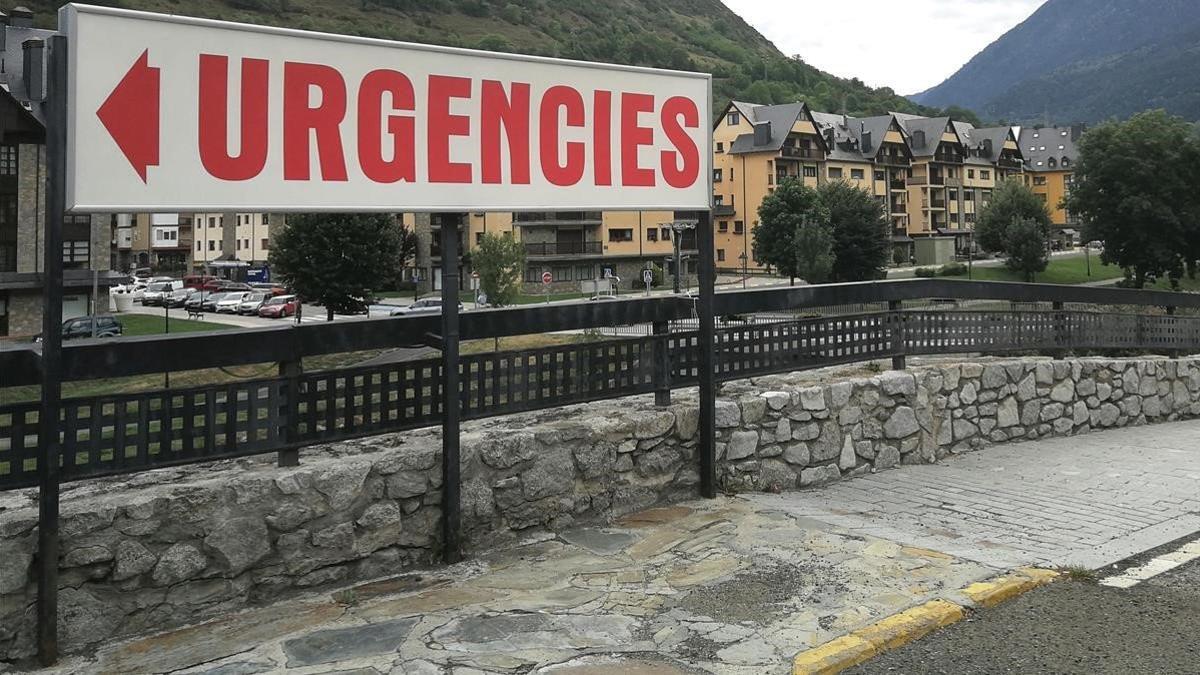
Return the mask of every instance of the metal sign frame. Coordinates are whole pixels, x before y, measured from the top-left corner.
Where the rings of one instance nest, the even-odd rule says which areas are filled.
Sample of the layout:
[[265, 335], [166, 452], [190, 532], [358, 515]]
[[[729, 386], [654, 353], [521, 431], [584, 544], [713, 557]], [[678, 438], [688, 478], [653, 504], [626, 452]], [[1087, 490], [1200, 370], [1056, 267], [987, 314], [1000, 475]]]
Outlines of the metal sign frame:
[[[431, 213], [496, 212], [555, 210], [653, 211], [664, 210], [692, 211], [709, 208], [712, 191], [712, 168], [713, 128], [711, 123], [712, 77], [710, 73], [684, 71], [467, 49], [232, 22], [82, 4], [70, 3], [59, 9], [59, 30], [67, 36], [70, 46], [67, 86], [69, 91], [76, 92], [76, 76], [80, 59], [72, 32], [78, 13], [159, 22], [174, 25], [253, 33], [270, 36], [334, 42], [349, 45], [403, 49], [438, 55], [480, 57], [492, 60], [556, 66], [611, 72], [705, 80], [705, 101], [697, 101], [700, 118], [696, 138], [708, 145], [698, 148], [701, 174], [696, 181], [705, 185], [706, 203], [658, 202], [615, 206], [608, 203], [581, 202], [567, 206], [551, 204], [530, 204], [515, 208], [512, 204], [467, 203], [450, 206], [413, 206], [409, 203], [370, 206], [366, 207], [350, 203], [298, 207], [291, 203], [254, 203], [243, 201], [206, 204], [175, 203], [150, 207], [133, 204], [75, 203], [75, 110], [73, 101], [68, 101], [68, 157], [66, 195], [69, 213], [111, 213], [161, 210], [175, 212], [198, 211], [250, 211], [267, 213], [312, 212], [398, 212], [408, 210]], [[463, 188], [477, 187], [477, 184], [461, 184]], [[253, 194], [253, 186], [248, 184], [246, 193]]]

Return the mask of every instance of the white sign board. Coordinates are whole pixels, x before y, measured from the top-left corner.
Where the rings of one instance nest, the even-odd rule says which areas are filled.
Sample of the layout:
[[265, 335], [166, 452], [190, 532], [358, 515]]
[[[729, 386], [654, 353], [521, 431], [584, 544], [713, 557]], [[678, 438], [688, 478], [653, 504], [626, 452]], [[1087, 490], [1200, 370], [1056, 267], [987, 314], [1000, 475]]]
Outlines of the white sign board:
[[69, 39], [68, 209], [81, 212], [186, 211], [502, 211], [554, 209], [708, 209], [711, 197], [710, 75], [697, 74], [436, 47], [69, 4], [60, 11], [60, 26]]

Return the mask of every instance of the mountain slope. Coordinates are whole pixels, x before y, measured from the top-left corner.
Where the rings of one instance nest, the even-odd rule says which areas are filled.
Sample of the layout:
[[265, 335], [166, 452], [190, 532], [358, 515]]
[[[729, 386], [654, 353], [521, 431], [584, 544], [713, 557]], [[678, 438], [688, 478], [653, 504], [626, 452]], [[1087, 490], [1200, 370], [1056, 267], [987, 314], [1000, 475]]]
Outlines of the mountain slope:
[[[1139, 109], [1154, 105], [1153, 101], [1169, 95], [1179, 60], [1189, 59], [1187, 46], [1195, 44], [1194, 29], [1200, 28], [1200, 3], [1193, 0], [1050, 0], [1031, 16], [978, 54], [960, 70], [938, 86], [912, 97], [914, 101], [933, 106], [963, 105], [982, 112], [985, 116], [1027, 121], [1047, 114], [1059, 121], [1092, 121], [1118, 114], [1116, 103], [1130, 104]], [[1109, 94], [1120, 86], [1139, 84], [1141, 100], [1124, 95], [1106, 101], [1089, 95], [1098, 87]], [[1087, 105], [1063, 106], [1067, 98], [1054, 88], [1066, 85], [1091, 100]]]
[[[97, 2], [127, 8], [427, 43], [709, 72], [714, 74], [714, 109], [733, 97], [769, 103], [805, 100], [815, 107], [857, 114], [871, 114], [891, 110], [924, 113], [931, 112], [886, 89], [871, 89], [858, 80], [837, 78], [780, 53], [776, 47], [718, 0], [112, 0]], [[40, 26], [53, 27], [57, 3], [51, 0], [28, 1]]]

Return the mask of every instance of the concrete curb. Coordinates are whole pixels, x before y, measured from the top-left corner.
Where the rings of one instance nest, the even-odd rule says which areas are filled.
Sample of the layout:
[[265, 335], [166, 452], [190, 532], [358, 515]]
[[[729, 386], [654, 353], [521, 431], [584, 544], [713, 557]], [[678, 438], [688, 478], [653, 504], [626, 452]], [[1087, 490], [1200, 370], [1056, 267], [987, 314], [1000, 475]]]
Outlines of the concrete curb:
[[[841, 637], [800, 653], [793, 659], [793, 675], [832, 675], [865, 662], [881, 653], [898, 648], [964, 618], [969, 607], [945, 600], [934, 600], [891, 616]], [[975, 583], [960, 591], [975, 607], [992, 607], [1047, 583], [1058, 577], [1058, 572], [1044, 569], [1025, 568], [988, 581]]]

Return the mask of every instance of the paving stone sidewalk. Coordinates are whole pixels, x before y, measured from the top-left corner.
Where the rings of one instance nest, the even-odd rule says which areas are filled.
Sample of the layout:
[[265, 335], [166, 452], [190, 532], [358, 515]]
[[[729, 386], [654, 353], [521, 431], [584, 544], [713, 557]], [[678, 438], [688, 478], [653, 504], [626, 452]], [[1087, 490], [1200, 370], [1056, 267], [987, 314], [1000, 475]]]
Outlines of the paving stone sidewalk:
[[788, 673], [791, 658], [798, 652], [935, 597], [963, 601], [956, 590], [1014, 566], [1121, 557], [1199, 528], [1196, 484], [1200, 476], [1200, 422], [1188, 422], [991, 448], [932, 466], [905, 467], [812, 491], [695, 501], [634, 514], [608, 526], [534, 536], [519, 547], [491, 552], [457, 566], [401, 576], [307, 599], [251, 610], [198, 626], [107, 646], [94, 656], [64, 662], [58, 672], [170, 672], [230, 675], [266, 672], [443, 675], [514, 673], [674, 675], [686, 673]]

